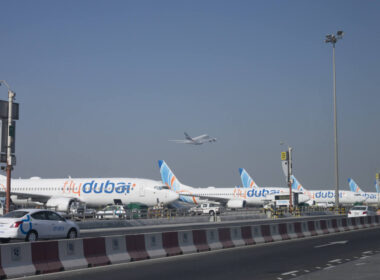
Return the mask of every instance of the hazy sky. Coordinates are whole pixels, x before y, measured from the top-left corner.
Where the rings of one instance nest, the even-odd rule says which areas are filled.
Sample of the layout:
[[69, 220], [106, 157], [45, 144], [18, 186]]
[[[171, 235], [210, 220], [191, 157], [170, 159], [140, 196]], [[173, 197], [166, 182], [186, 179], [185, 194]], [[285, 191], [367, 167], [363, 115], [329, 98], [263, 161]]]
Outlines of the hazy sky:
[[[229, 187], [241, 184], [238, 169], [244, 166], [259, 185], [286, 185], [280, 162], [281, 140], [294, 147], [294, 175], [307, 187], [320, 188], [334, 185], [333, 105], [332, 100], [332, 45], [323, 43], [325, 35], [343, 29], [346, 35], [336, 46], [340, 174], [341, 186], [348, 189], [347, 178], [352, 177], [366, 190], [374, 191], [374, 173], [380, 171], [380, 1], [374, 1], [136, 1], [47, 1], [2, 1], [0, 23], [0, 79], [5, 79], [12, 87], [20, 104], [20, 119], [17, 123], [16, 142], [17, 165], [13, 177], [41, 176], [46, 178], [59, 177], [138, 177], [160, 179], [157, 160], [165, 159], [182, 183], [195, 186]], [[194, 146], [171, 143], [168, 139], [182, 139], [184, 130], [193, 136], [205, 133], [218, 139], [217, 143]], [[0, 97], [6, 100], [8, 91], [1, 86]]]

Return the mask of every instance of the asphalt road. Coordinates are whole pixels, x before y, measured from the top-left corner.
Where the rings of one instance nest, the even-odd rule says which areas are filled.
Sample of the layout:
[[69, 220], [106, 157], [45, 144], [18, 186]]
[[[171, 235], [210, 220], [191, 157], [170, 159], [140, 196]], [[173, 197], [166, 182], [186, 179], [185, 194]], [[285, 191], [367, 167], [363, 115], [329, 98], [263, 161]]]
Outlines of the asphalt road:
[[[341, 263], [352, 262], [365, 254], [380, 253], [380, 229], [376, 228], [312, 238], [252, 246], [248, 246], [230, 249], [152, 260], [80, 270], [76, 271], [30, 277], [27, 279], [68, 279], [72, 280], [129, 279], [163, 279], [167, 280], [208, 279], [228, 280], [241, 279], [273, 279], [277, 280], [288, 279], [332, 266], [337, 266]], [[325, 279], [330, 279], [327, 275]]]

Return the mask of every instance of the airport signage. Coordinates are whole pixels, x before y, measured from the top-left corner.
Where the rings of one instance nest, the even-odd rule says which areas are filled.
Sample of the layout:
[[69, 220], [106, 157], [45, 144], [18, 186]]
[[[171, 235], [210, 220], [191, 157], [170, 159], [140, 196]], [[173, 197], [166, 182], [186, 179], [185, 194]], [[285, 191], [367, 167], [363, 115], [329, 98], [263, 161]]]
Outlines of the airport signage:
[[[9, 105], [8, 101], [0, 100], [0, 119], [8, 119], [8, 109]], [[13, 103], [12, 106], [12, 119], [14, 120], [18, 120], [19, 118], [19, 104], [17, 103]]]
[[[0, 120], [1, 124], [0, 134], [1, 148], [1, 153], [7, 153], [8, 141], [8, 120], [3, 120]], [[16, 124], [15, 121], [12, 121], [12, 124], [9, 130], [9, 133], [12, 139], [11, 146], [11, 153], [14, 154], [15, 152], [15, 128]]]
[[288, 160], [289, 156], [288, 157], [289, 154], [286, 150], [285, 152], [281, 152], [281, 160], [284, 161]]

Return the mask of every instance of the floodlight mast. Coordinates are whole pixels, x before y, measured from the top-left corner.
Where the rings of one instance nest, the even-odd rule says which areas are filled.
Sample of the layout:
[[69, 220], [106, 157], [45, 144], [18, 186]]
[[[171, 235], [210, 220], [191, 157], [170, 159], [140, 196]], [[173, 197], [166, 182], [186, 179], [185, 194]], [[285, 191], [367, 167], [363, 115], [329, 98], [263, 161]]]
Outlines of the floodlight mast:
[[10, 210], [10, 203], [11, 183], [11, 179], [12, 161], [12, 153], [11, 149], [12, 145], [13, 135], [11, 135], [12, 117], [12, 112], [13, 102], [15, 95], [15, 94], [10, 88], [6, 81], [2, 80], [1, 79], [0, 84], [0, 85], [4, 84], [8, 89], [8, 122], [7, 155], [7, 163], [6, 168], [7, 176], [6, 197], [6, 204], [5, 213], [8, 213]]
[[335, 207], [338, 208], [339, 206], [339, 184], [338, 163], [338, 148], [337, 121], [337, 109], [336, 88], [336, 78], [335, 57], [335, 45], [337, 41], [343, 38], [344, 32], [340, 30], [338, 31], [337, 31], [336, 35], [332, 34], [330, 34], [326, 35], [325, 43], [332, 43], [333, 47], [333, 85], [334, 119], [334, 135], [335, 157]]

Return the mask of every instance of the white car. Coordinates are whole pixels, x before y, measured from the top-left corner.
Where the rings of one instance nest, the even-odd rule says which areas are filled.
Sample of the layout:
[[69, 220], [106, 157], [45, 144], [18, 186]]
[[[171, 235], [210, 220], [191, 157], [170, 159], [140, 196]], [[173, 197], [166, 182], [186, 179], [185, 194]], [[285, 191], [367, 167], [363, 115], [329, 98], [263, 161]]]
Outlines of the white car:
[[22, 239], [26, 241], [36, 241], [40, 239], [75, 238], [79, 236], [80, 228], [73, 222], [65, 219], [55, 212], [43, 209], [19, 209], [8, 213], [1, 217], [0, 218], [0, 241], [5, 243], [10, 241], [12, 239]]
[[348, 217], [355, 217], [368, 216], [372, 216], [376, 215], [376, 211], [373, 207], [367, 206], [354, 206], [354, 207], [350, 209], [348, 213]]
[[123, 206], [121, 205], [110, 205], [101, 210], [96, 212], [96, 218], [101, 219], [107, 219], [122, 218], [126, 216], [126, 212]]

